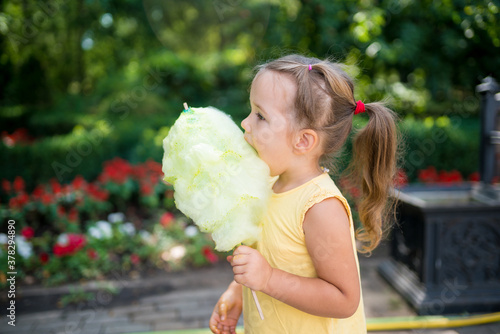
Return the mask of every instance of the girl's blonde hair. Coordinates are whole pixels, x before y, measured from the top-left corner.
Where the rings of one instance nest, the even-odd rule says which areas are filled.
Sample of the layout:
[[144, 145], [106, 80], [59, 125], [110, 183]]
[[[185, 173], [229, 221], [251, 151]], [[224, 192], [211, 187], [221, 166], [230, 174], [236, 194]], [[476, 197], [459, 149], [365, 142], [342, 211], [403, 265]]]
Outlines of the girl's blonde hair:
[[[356, 108], [356, 101], [354, 97], [354, 84], [350, 77], [342, 70], [341, 65], [327, 60], [323, 61], [316, 58], [310, 58], [297, 55], [289, 55], [259, 66], [257, 75], [263, 71], [270, 70], [289, 76], [296, 83], [297, 89], [294, 106], [295, 117], [298, 126], [315, 130], [320, 136], [323, 149], [321, 160], [328, 160], [341, 150], [351, 131], [354, 112]], [[369, 253], [380, 243], [383, 232], [383, 222], [386, 221], [389, 210], [388, 200], [396, 171], [396, 155], [398, 148], [398, 136], [395, 123], [395, 114], [381, 103], [367, 103], [364, 108], [369, 116], [369, 123], [357, 132], [353, 140], [353, 154], [351, 162], [347, 170], [352, 184], [356, 185], [363, 192], [357, 207], [363, 227], [357, 229], [356, 236], [363, 244], [360, 252]]]

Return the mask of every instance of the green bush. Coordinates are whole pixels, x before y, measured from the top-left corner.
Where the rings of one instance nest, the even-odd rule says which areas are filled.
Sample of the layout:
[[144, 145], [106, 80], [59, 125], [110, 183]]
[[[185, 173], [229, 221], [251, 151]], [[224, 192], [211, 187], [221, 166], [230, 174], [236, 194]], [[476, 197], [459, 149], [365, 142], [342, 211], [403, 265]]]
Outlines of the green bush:
[[463, 176], [467, 176], [479, 170], [479, 120], [456, 116], [443, 116], [435, 119], [429, 117], [423, 120], [416, 120], [409, 117], [401, 123], [401, 131], [404, 141], [404, 152], [402, 166], [408, 174], [409, 180], [414, 182], [417, 178], [417, 171], [433, 165], [437, 170], [447, 170], [445, 171], [458, 170]]
[[[154, 115], [148, 120], [138, 124], [134, 117], [115, 123], [103, 120], [96, 122], [95, 127], [86, 129], [81, 126], [76, 126], [70, 134], [46, 138], [29, 145], [16, 145], [10, 148], [0, 143], [0, 154], [8, 163], [0, 164], [0, 173], [4, 178], [12, 181], [17, 175], [25, 179], [29, 190], [37, 184], [44, 183], [53, 178], [64, 184], [81, 175], [88, 180], [94, 180], [101, 171], [103, 162], [114, 157], [122, 157], [133, 163], [143, 162], [150, 159], [161, 163], [163, 153], [162, 140], [168, 133], [168, 128], [174, 121], [164, 122]], [[442, 116], [438, 118], [415, 119], [409, 116], [399, 124], [404, 144], [403, 148], [402, 167], [407, 171], [410, 181], [417, 180], [417, 171], [432, 166], [440, 170], [457, 170], [466, 176], [478, 170], [479, 150], [479, 120], [456, 116]], [[350, 155], [348, 147], [339, 161], [338, 167], [340, 171], [349, 159]], [[363, 126], [363, 120], [355, 122]], [[26, 166], [37, 166], [34, 168], [26, 168]]]

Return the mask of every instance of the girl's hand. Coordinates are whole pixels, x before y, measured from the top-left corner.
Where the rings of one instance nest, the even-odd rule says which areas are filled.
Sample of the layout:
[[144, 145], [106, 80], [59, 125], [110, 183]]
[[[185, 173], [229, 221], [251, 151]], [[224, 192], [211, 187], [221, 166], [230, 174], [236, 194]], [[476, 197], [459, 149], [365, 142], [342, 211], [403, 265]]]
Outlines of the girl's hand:
[[263, 291], [267, 286], [267, 284], [272, 275], [273, 270], [267, 261], [258, 251], [247, 246], [240, 246], [233, 252], [233, 256], [229, 256], [228, 259], [233, 267], [234, 279], [237, 282], [255, 291]]
[[209, 326], [212, 332], [218, 334], [236, 334], [236, 326], [242, 311], [242, 299], [241, 288], [229, 287], [221, 296], [214, 308], [212, 315], [209, 322]]

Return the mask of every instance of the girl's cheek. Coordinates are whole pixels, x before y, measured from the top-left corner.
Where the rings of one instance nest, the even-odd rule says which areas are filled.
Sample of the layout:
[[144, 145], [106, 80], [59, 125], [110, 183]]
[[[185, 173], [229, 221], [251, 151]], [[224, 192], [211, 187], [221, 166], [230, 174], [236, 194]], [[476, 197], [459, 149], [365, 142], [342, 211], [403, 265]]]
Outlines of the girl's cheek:
[[262, 146], [268, 145], [272, 144], [272, 143], [274, 139], [274, 133], [270, 128], [266, 127], [263, 127], [259, 129], [259, 131], [254, 132], [253, 137], [254, 142], [259, 145]]

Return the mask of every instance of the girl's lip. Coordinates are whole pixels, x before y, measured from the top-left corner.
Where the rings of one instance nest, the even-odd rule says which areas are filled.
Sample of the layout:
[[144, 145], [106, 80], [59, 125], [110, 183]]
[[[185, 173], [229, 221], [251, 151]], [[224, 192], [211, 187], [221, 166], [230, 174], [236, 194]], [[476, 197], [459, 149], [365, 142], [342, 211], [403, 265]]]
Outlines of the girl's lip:
[[246, 132], [244, 135], [244, 137], [245, 141], [257, 152], [254, 146], [253, 147], [253, 143], [250, 138], [249, 135], [248, 136]]

